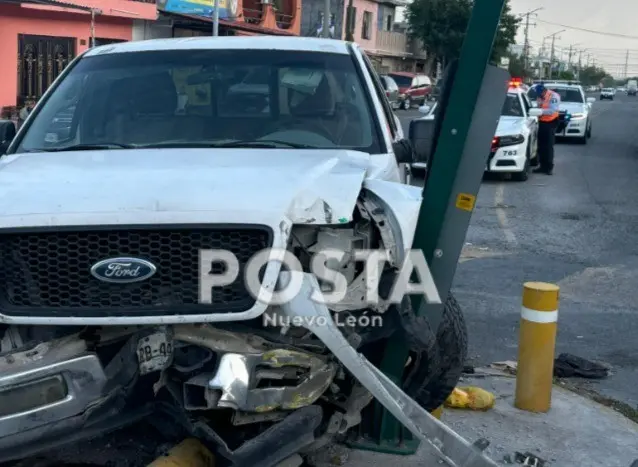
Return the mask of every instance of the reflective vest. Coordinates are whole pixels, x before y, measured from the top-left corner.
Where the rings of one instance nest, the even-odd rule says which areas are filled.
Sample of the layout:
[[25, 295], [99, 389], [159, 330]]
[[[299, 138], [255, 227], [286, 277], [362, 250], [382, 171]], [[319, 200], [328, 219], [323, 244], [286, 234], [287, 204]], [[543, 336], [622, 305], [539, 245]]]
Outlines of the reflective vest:
[[557, 103], [559, 98], [554, 92], [548, 89], [541, 103], [540, 108], [544, 110], [554, 108], [555, 110], [552, 114], [548, 115], [543, 115], [539, 117], [539, 121], [544, 122], [551, 122], [559, 118], [559, 111]]

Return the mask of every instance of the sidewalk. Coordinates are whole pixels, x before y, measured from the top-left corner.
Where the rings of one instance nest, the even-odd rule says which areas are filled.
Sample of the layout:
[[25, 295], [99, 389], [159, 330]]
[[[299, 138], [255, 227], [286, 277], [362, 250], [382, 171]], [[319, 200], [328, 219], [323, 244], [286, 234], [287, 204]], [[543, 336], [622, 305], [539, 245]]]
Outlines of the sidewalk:
[[[515, 452], [529, 452], [546, 461], [548, 467], [630, 467], [633, 461], [638, 459], [638, 425], [613, 410], [572, 392], [555, 386], [552, 398], [552, 409], [546, 414], [533, 414], [517, 410], [513, 406], [515, 387], [515, 377], [490, 376], [480, 378], [468, 377], [460, 384], [478, 386], [493, 392], [497, 398], [496, 406], [491, 411], [479, 412], [445, 409], [442, 420], [471, 442], [483, 437], [491, 442], [485, 453], [500, 465], [509, 465], [513, 462]], [[418, 453], [410, 457], [393, 456], [361, 451], [351, 451], [348, 456], [347, 467], [420, 467], [439, 466], [438, 459], [422, 447]], [[507, 458], [513, 461], [508, 463]]]

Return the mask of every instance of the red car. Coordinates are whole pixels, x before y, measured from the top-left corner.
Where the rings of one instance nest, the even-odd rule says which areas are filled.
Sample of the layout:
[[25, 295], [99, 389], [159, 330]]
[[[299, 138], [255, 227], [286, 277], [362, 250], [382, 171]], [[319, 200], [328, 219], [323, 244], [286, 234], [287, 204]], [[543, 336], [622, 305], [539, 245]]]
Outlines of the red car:
[[431, 80], [427, 75], [423, 74], [408, 72], [394, 72], [388, 74], [397, 84], [399, 88], [399, 97], [401, 108], [408, 110], [415, 104], [424, 104], [432, 90], [432, 84]]

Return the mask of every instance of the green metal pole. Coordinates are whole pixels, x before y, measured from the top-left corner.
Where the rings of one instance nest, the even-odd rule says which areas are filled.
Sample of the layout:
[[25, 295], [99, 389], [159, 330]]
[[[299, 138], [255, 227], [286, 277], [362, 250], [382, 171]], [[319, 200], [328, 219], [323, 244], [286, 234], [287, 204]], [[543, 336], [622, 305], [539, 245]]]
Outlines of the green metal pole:
[[[457, 179], [472, 118], [498, 29], [500, 19], [506, 0], [475, 0], [471, 17], [469, 22], [449, 100], [427, 182], [423, 191], [423, 198], [413, 248], [423, 250], [441, 297], [444, 302], [451, 287], [462, 244], [443, 252], [440, 246], [446, 225], [446, 218], [450, 213], [451, 199], [456, 196]], [[365, 414], [359, 439], [349, 444], [355, 448], [397, 454], [413, 454], [418, 448], [418, 440], [381, 406], [376, 401], [371, 413]], [[402, 336], [396, 335], [388, 342], [380, 369], [395, 382], [400, 382], [409, 350]], [[438, 329], [444, 306], [428, 304], [420, 297], [414, 296], [413, 306], [418, 315], [427, 317], [433, 329]], [[469, 221], [470, 211], [463, 235], [464, 239]]]

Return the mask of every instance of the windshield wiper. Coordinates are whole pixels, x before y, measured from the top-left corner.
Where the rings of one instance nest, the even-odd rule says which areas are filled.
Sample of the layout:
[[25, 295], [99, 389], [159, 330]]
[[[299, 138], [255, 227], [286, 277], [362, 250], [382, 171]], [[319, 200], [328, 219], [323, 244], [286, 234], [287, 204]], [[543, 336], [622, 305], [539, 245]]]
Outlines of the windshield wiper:
[[105, 143], [103, 144], [80, 144], [62, 147], [52, 148], [40, 148], [28, 151], [31, 152], [57, 152], [72, 151], [95, 150], [125, 149], [137, 148], [137, 146], [129, 144], [111, 143]]
[[244, 141], [239, 140], [231, 141], [212, 142], [194, 142], [190, 141], [186, 142], [173, 141], [162, 143], [151, 144], [142, 146], [144, 148], [181, 148], [185, 147], [194, 148], [277, 148], [285, 147], [299, 149], [319, 149], [314, 146], [277, 140], [266, 140]]

